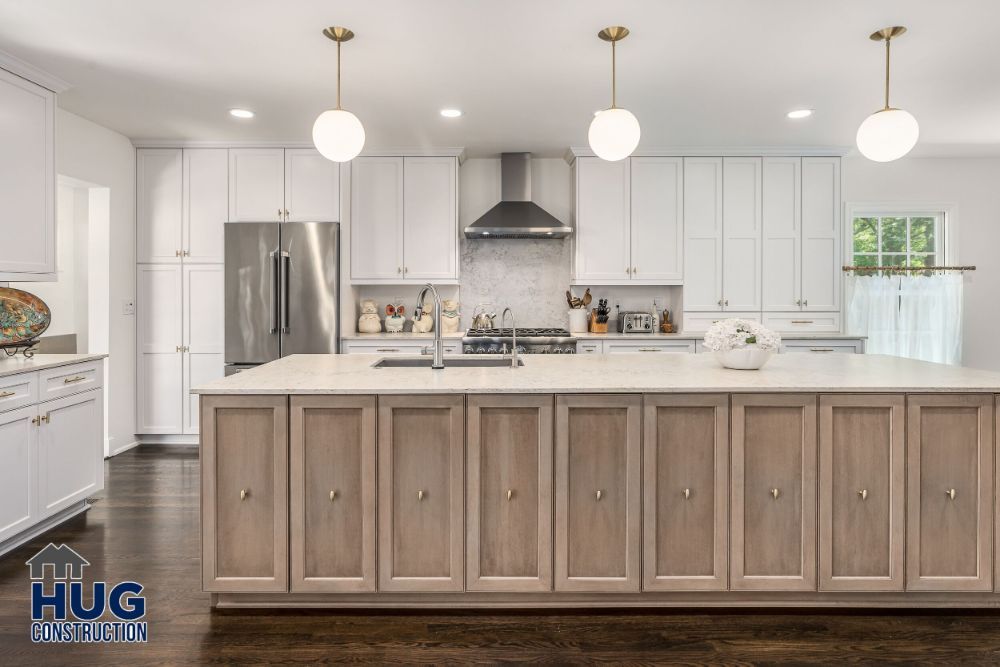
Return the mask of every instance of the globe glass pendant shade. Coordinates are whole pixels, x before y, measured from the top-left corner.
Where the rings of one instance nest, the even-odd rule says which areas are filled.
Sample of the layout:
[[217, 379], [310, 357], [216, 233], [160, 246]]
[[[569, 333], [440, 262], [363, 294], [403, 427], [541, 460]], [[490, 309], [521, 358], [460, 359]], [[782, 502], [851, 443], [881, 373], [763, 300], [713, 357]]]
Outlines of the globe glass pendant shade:
[[312, 132], [313, 141], [316, 148], [323, 156], [332, 161], [339, 162], [349, 161], [357, 156], [361, 151], [365, 142], [365, 131], [359, 119], [351, 112], [341, 109], [326, 110], [319, 115], [314, 124]]
[[861, 153], [870, 160], [878, 162], [889, 162], [905, 156], [917, 143], [919, 135], [919, 126], [913, 115], [903, 109], [887, 108], [874, 113], [864, 120], [857, 131], [856, 142]]
[[597, 113], [590, 124], [588, 138], [591, 149], [599, 158], [609, 161], [616, 161], [626, 158], [636, 149], [640, 139], [640, 126], [634, 115], [626, 109], [618, 108], [610, 108]]

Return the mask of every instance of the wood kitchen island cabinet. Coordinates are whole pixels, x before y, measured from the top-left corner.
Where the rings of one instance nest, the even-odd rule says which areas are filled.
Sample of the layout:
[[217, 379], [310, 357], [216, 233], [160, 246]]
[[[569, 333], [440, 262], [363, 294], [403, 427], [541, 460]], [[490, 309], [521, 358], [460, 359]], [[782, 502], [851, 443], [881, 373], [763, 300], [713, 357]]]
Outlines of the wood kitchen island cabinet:
[[[302, 380], [300, 392], [281, 379], [269, 386], [266, 366], [201, 388], [203, 585], [217, 607], [319, 606], [353, 608], [639, 607], [679, 606], [1000, 607], [996, 584], [997, 410], [1000, 376], [889, 358], [772, 359], [774, 372], [721, 372], [710, 359], [679, 356], [639, 362], [627, 357], [528, 360], [522, 369], [479, 369], [411, 370], [434, 391], [419, 391], [407, 382], [407, 373], [372, 369], [373, 357], [351, 356], [330, 360], [320, 355], [274, 362]], [[901, 381], [889, 392], [885, 380], [856, 377], [868, 366], [939, 373], [934, 392]], [[617, 391], [570, 391], [552, 368], [576, 365]], [[643, 368], [657, 363], [666, 380], [644, 380]], [[831, 371], [855, 374], [841, 388], [830, 383]], [[803, 390], [791, 391], [782, 378], [796, 378]], [[321, 392], [322, 383], [349, 382]]]

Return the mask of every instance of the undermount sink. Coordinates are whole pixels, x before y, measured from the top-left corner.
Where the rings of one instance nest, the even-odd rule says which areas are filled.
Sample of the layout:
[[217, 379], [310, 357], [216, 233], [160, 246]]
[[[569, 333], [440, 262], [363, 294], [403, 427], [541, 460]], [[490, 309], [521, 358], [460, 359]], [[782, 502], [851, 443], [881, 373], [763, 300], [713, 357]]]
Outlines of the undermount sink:
[[[451, 367], [470, 368], [488, 368], [511, 367], [511, 358], [496, 357], [496, 358], [447, 357], [444, 362], [445, 368]], [[390, 357], [381, 359], [374, 364], [372, 368], [430, 368], [432, 364], [432, 358], [428, 356], [419, 358], [407, 357]], [[524, 366], [523, 360], [518, 359], [517, 366]]]

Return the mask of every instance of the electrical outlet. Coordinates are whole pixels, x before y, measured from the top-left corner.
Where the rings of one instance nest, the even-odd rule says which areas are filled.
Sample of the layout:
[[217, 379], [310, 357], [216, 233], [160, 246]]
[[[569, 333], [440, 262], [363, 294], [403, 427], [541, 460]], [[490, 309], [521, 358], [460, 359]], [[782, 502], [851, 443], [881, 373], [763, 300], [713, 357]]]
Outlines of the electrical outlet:
[[122, 310], [122, 315], [135, 315], [135, 303], [133, 299], [123, 301]]

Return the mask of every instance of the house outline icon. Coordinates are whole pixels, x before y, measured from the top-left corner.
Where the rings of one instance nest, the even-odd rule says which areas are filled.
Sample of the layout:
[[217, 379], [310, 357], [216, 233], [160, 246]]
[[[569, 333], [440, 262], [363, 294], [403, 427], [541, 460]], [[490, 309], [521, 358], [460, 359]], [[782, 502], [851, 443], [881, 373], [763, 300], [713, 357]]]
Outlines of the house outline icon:
[[[30, 569], [30, 578], [34, 580], [44, 579], [45, 567], [51, 565], [54, 579], [83, 579], [83, 567], [90, 565], [89, 561], [67, 545], [61, 543], [58, 547], [50, 543], [25, 563]], [[70, 573], [67, 577], [67, 568]]]

